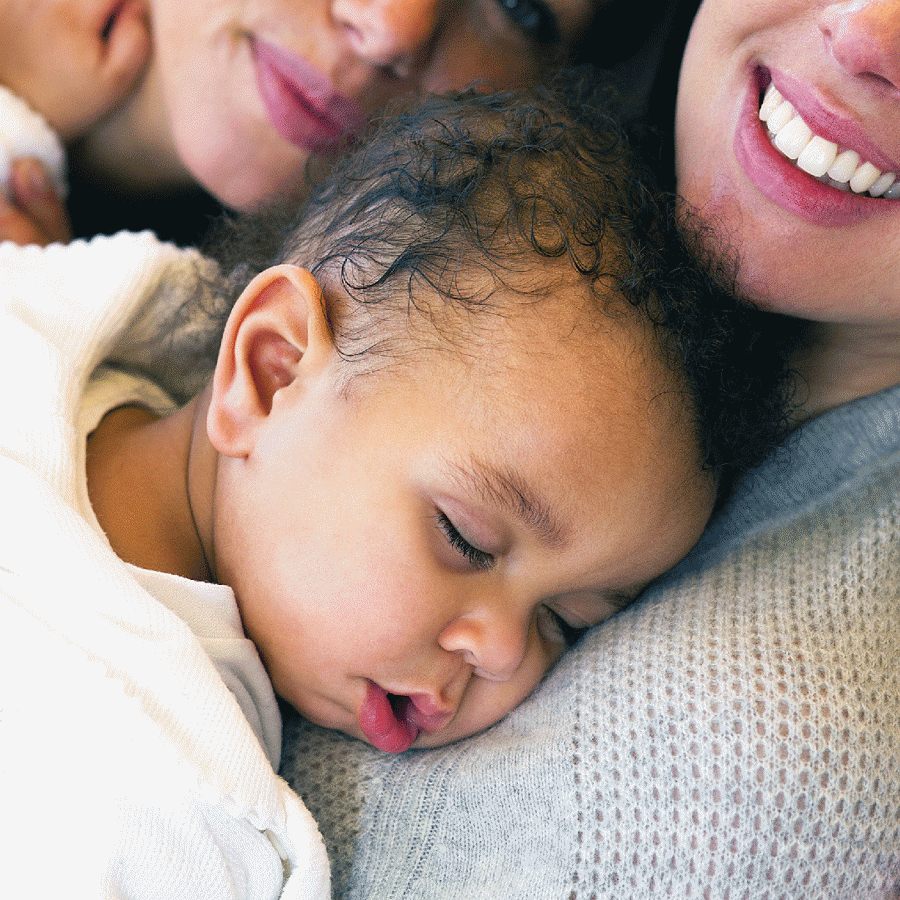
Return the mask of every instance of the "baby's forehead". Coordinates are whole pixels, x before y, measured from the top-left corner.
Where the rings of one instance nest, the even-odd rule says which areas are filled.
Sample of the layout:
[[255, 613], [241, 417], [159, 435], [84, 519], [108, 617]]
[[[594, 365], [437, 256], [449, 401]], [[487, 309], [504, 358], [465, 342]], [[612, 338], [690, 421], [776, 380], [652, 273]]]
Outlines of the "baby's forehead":
[[501, 279], [483, 271], [473, 274], [466, 286], [475, 302], [462, 305], [436, 298], [441, 310], [437, 314], [427, 299], [421, 305], [420, 325], [448, 335], [456, 347], [464, 347], [490, 365], [524, 366], [537, 361], [570, 374], [591, 377], [591, 370], [643, 372], [655, 386], [678, 380], [664, 363], [663, 336], [649, 319], [648, 304], [637, 306], [628, 300], [613, 280], [585, 279], [566, 263], [544, 259], [530, 271], [504, 272]]
[[488, 395], [496, 402], [521, 402], [538, 409], [548, 403], [566, 410], [581, 420], [607, 420], [624, 409], [635, 419], [675, 421], [694, 418], [688, 393], [682, 390], [682, 375], [673, 371], [660, 339], [643, 310], [636, 309], [614, 290], [599, 292], [574, 278], [558, 279], [554, 291], [539, 295], [495, 298], [492, 304], [467, 313], [454, 312], [452, 322], [436, 324], [428, 317], [419, 327], [436, 330], [440, 356], [446, 356], [459, 390], [469, 392], [474, 402], [478, 395]]
[[[479, 394], [491, 397], [495, 403], [515, 401], [539, 406], [548, 401], [569, 410], [578, 421], [606, 420], [609, 413], [628, 407], [636, 419], [694, 422], [695, 414], [689, 392], [682, 389], [686, 376], [665, 350], [667, 335], [655, 327], [649, 317], [656, 304], [650, 297], [636, 303], [624, 294], [620, 269], [622, 251], [614, 240], [605, 240], [603, 251], [608, 262], [607, 275], [585, 275], [567, 253], [557, 258], [544, 257], [525, 246], [504, 254], [502, 262], [480, 253], [464, 254], [429, 278], [417, 270], [388, 281], [377, 289], [377, 296], [351, 295], [332, 277], [329, 291], [343, 296], [353, 328], [368, 319], [370, 337], [358, 360], [365, 371], [422, 366], [422, 371], [435, 365], [475, 402]], [[540, 371], [540, 380], [527, 376]]]

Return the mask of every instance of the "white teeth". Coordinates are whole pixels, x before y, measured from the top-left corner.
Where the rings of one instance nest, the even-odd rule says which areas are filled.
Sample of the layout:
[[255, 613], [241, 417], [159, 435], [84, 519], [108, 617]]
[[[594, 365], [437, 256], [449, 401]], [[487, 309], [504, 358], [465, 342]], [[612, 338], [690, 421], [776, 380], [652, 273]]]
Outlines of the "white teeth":
[[849, 184], [852, 191], [856, 193], [863, 193], [869, 190], [880, 177], [881, 172], [870, 163], [866, 162], [858, 168], [850, 180]]
[[798, 167], [817, 178], [826, 174], [836, 159], [837, 153], [837, 144], [817, 136], [813, 136], [801, 153], [797, 161]]
[[868, 161], [862, 160], [855, 150], [840, 150], [838, 145], [815, 134], [797, 113], [792, 105], [770, 84], [765, 93], [759, 112], [760, 120], [766, 123], [773, 144], [785, 157], [796, 161], [798, 167], [814, 177], [836, 188], [888, 199], [900, 199], [900, 183], [893, 172], [884, 173]]
[[859, 166], [860, 158], [856, 151], [849, 150], [845, 150], [837, 156], [835, 161], [826, 174], [837, 182], [848, 183]]
[[878, 180], [868, 189], [871, 196], [878, 197], [883, 196], [894, 183], [896, 179], [895, 174], [889, 172], [882, 174]]
[[784, 101], [771, 113], [767, 121], [770, 133], [775, 134], [782, 128], [791, 121], [795, 114], [793, 106], [788, 102]]
[[765, 94], [763, 102], [760, 109], [759, 116], [763, 122], [768, 122], [771, 115], [784, 101], [784, 99], [771, 83]]
[[795, 116], [779, 130], [772, 140], [775, 145], [789, 159], [796, 160], [806, 147], [813, 137], [813, 132], [799, 116]]

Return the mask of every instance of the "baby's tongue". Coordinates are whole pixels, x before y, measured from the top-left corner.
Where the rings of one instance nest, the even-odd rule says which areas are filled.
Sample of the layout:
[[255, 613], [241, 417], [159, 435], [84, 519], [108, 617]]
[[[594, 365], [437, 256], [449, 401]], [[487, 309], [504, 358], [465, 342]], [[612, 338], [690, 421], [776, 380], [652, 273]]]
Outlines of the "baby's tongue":
[[[401, 710], [399, 716], [392, 707], [388, 693], [374, 683], [369, 682], [366, 696], [358, 717], [360, 728], [368, 741], [376, 748], [386, 752], [398, 753], [407, 750], [418, 735], [419, 729], [415, 724], [406, 721]], [[402, 698], [409, 704], [408, 698]]]

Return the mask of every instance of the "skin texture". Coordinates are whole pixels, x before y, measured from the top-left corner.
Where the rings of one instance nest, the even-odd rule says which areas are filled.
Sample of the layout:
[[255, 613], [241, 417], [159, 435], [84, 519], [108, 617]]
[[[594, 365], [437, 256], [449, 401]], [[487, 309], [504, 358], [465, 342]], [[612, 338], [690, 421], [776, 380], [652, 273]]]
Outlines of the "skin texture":
[[131, 0], [123, 5], [115, 0], [3, 0], [0, 4], [0, 82], [40, 112], [65, 141], [78, 136], [117, 106], [135, 90], [150, 57], [150, 26], [143, 0]]
[[697, 15], [683, 61], [676, 121], [676, 148], [679, 192], [708, 217], [739, 252], [741, 284], [750, 296], [771, 309], [814, 321], [806, 346], [798, 362], [808, 390], [807, 414], [812, 415], [900, 381], [900, 202], [852, 197], [820, 184], [772, 151], [764, 132], [756, 122], [760, 89], [769, 78], [802, 113], [812, 130], [877, 162], [883, 171], [900, 168], [900, 2], [896, 0], [848, 0], [838, 3], [821, 0], [706, 0]]
[[559, 27], [560, 44], [547, 47], [517, 21], [532, 7], [525, 3], [511, 16], [499, 0], [362, 2], [351, 0], [290, 2], [283, 0], [197, 0], [187, 5], [176, 0], [153, 0], [151, 12], [155, 52], [149, 72], [127, 107], [92, 136], [86, 149], [112, 177], [139, 185], [146, 177], [145, 158], [160, 161], [172, 182], [196, 179], [227, 205], [247, 210], [274, 196], [301, 193], [305, 162], [323, 143], [312, 122], [303, 123], [304, 139], [296, 144], [279, 133], [261, 95], [259, 50], [265, 46], [305, 70], [303, 92], [316, 108], [336, 104], [349, 114], [338, 116], [342, 127], [379, 111], [393, 98], [463, 86], [476, 79], [501, 87], [522, 83], [538, 74], [540, 62], [574, 40], [588, 22], [596, 5], [589, 0], [551, 0], [547, 5]]
[[[376, 0], [307, 0], [286, 4], [284, 0], [193, 0], [130, 0], [122, 7], [108, 0], [7, 0], [6, 31], [0, 34], [0, 83], [10, 86], [47, 116], [66, 139], [79, 138], [79, 165], [96, 183], [115, 184], [121, 192], [163, 192], [198, 182], [215, 197], [235, 209], [253, 209], [271, 199], [302, 196], [308, 159], [394, 99], [464, 86], [477, 79], [498, 89], [527, 82], [574, 43], [606, 0], [520, 0], [508, 7], [500, 0]], [[0, 237], [43, 244], [71, 238], [66, 213], [58, 197], [31, 174], [6, 202], [0, 199]], [[278, 84], [285, 69], [302, 73], [304, 100], [281, 114], [267, 106], [263, 82]], [[340, 107], [339, 121], [323, 127], [321, 109], [308, 110], [312, 107]], [[260, 60], [260, 47], [281, 62], [275, 71]], [[281, 84], [282, 99], [298, 92]]]
[[[214, 578], [234, 588], [245, 628], [258, 647], [277, 692], [311, 720], [364, 739], [363, 714], [371, 688], [415, 698], [421, 730], [413, 746], [435, 746], [480, 731], [517, 706], [565, 649], [555, 613], [573, 627], [595, 624], [681, 558], [699, 537], [712, 507], [715, 487], [698, 465], [699, 452], [680, 401], [657, 354], [642, 328], [626, 316], [609, 322], [608, 329], [579, 330], [579, 302], [568, 293], [482, 322], [470, 354], [437, 342], [404, 364], [347, 382], [347, 364], [335, 353], [316, 281], [303, 269], [281, 265], [255, 278], [230, 317], [212, 386], [181, 411], [157, 422], [127, 409], [109, 414], [90, 440], [88, 477], [93, 506], [117, 553], [130, 562], [196, 578]], [[478, 474], [487, 469], [501, 473], [488, 480]]]
[[[124, 4], [111, 0], [2, 0], [0, 7], [0, 82], [44, 116], [65, 142], [78, 136], [132, 95], [144, 72], [151, 54], [150, 24], [143, 0], [129, 0]], [[50, 184], [39, 161], [27, 157], [13, 161], [9, 183], [9, 195], [0, 195], [0, 237], [22, 244], [69, 240], [70, 230], [67, 212]]]
[[25, 157], [13, 161], [10, 166], [9, 197], [0, 191], [0, 236], [5, 240], [11, 240], [21, 245], [36, 244], [44, 246], [54, 241], [66, 242], [71, 239], [71, 229], [67, 209], [60, 201], [42, 163], [35, 158]]

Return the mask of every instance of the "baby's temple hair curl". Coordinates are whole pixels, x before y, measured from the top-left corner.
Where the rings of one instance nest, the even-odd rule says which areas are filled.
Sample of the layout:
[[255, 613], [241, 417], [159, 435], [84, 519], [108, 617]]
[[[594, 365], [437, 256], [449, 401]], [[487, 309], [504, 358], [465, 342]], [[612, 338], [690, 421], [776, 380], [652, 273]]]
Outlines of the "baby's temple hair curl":
[[[694, 414], [705, 467], [719, 477], [723, 497], [734, 477], [764, 459], [786, 435], [789, 381], [786, 361], [795, 341], [789, 328], [734, 299], [729, 265], [700, 253], [699, 226], [677, 208], [676, 199], [657, 190], [652, 174], [635, 158], [617, 121], [611, 116], [605, 88], [583, 72], [572, 72], [544, 86], [489, 95], [472, 91], [430, 99], [415, 109], [383, 120], [340, 162], [302, 210], [260, 213], [228, 224], [211, 250], [228, 273], [234, 298], [254, 274], [282, 261], [306, 266], [322, 284], [336, 345], [343, 357], [365, 373], [409, 351], [407, 336], [414, 313], [433, 325], [440, 338], [452, 346], [458, 313], [503, 312], [516, 302], [537, 303], [578, 278], [585, 285], [591, 313], [601, 318], [635, 314], [652, 326], [659, 348]], [[467, 328], [477, 327], [477, 316], [466, 315]]]

